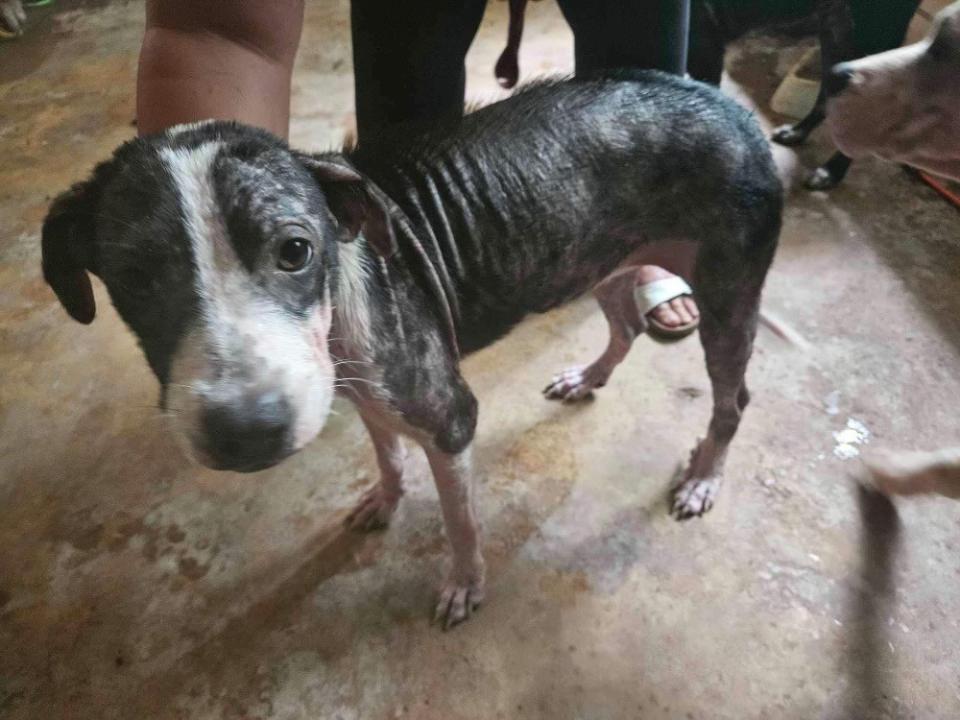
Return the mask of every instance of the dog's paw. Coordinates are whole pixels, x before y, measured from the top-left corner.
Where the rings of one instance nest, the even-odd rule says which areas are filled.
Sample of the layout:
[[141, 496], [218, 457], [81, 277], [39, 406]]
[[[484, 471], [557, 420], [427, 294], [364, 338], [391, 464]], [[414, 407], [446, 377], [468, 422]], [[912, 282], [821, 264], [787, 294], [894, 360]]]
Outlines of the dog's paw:
[[840, 180], [833, 175], [830, 171], [823, 167], [817, 167], [807, 178], [804, 183], [804, 187], [809, 190], [820, 191], [828, 190], [834, 188], [839, 184]]
[[673, 496], [672, 514], [675, 519], [680, 521], [701, 516], [712, 509], [721, 484], [721, 478], [714, 476], [712, 477], [694, 477], [685, 479], [674, 491]]
[[440, 625], [445, 631], [470, 618], [473, 613], [484, 599], [483, 580], [466, 582], [460, 582], [450, 579], [442, 586], [439, 599], [434, 614], [433, 622]]
[[390, 495], [384, 491], [383, 486], [379, 484], [366, 492], [360, 501], [348, 515], [345, 520], [345, 524], [353, 531], [366, 532], [387, 527], [400, 499], [400, 494]]
[[547, 399], [560, 400], [566, 402], [572, 402], [582, 400], [592, 396], [593, 390], [604, 385], [598, 379], [591, 377], [590, 369], [577, 366], [567, 369], [556, 375], [542, 392]]
[[795, 125], [788, 124], [779, 127], [774, 130], [771, 135], [771, 139], [775, 142], [781, 145], [791, 147], [800, 145], [804, 143], [809, 135], [805, 132], [797, 129]]

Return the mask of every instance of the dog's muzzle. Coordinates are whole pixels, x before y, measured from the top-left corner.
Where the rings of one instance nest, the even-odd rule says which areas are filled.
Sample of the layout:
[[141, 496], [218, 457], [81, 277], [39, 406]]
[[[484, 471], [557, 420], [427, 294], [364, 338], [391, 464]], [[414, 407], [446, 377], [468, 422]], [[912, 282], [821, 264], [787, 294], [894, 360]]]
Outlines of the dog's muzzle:
[[250, 472], [261, 470], [276, 464], [293, 452], [292, 432], [293, 414], [291, 407], [282, 394], [276, 391], [269, 391], [256, 395], [244, 395], [227, 402], [220, 402], [207, 405], [201, 414], [202, 460], [214, 469]]

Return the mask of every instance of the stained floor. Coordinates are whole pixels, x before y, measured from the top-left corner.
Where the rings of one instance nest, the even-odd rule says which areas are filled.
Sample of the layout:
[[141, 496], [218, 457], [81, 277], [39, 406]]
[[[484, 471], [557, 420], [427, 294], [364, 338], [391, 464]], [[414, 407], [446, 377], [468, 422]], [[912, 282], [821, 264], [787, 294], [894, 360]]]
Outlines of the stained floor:
[[[445, 548], [437, 500], [421, 455], [409, 460], [410, 490], [390, 531], [362, 538], [341, 529], [342, 515], [376, 477], [372, 453], [356, 415], [345, 402], [317, 442], [278, 468], [249, 477], [197, 469], [182, 459], [154, 408], [158, 392], [138, 349], [97, 284], [100, 315], [90, 328], [70, 322], [39, 277], [39, 227], [50, 199], [133, 134], [133, 81], [143, 14], [140, 3], [62, 1], [31, 11], [27, 37], [0, 45], [0, 716], [14, 720], [61, 718], [359, 719], [578, 718], [835, 720], [960, 718], [960, 505], [926, 498], [887, 506], [859, 497], [850, 479], [857, 462], [838, 457], [836, 436], [852, 419], [867, 428], [870, 444], [924, 449], [960, 441], [960, 214], [899, 168], [869, 161], [856, 164], [844, 186], [829, 194], [791, 191], [780, 253], [769, 282], [764, 307], [798, 334], [792, 343], [761, 330], [749, 377], [755, 396], [730, 455], [727, 484], [717, 508], [705, 519], [678, 525], [668, 515], [665, 489], [708, 421], [709, 395], [700, 346], [694, 339], [669, 347], [642, 340], [596, 400], [577, 408], [544, 403], [538, 393], [552, 372], [595, 355], [605, 341], [605, 323], [589, 299], [528, 322], [507, 339], [465, 361], [465, 373], [481, 401], [477, 461], [489, 570], [488, 602], [470, 623], [445, 635], [426, 623], [435, 584], [441, 579]], [[310, 2], [296, 78], [292, 143], [309, 150], [333, 146], [353, 122], [347, 1]], [[763, 112], [778, 79], [809, 44], [752, 37], [730, 52], [728, 89]], [[525, 75], [571, 68], [570, 37], [553, 3], [531, 3], [522, 62]], [[505, 37], [506, 3], [493, 2], [469, 58], [471, 97], [496, 98], [492, 69]], [[785, 176], [792, 181], [831, 151], [822, 133], [799, 153], [776, 151]]]

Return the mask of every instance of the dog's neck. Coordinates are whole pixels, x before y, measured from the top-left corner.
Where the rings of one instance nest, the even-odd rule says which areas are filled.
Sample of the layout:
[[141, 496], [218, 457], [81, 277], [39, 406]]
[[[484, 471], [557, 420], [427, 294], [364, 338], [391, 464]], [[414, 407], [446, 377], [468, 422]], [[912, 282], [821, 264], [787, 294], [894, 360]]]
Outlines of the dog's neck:
[[369, 292], [367, 286], [374, 269], [371, 264], [376, 262], [375, 255], [370, 252], [363, 239], [348, 243], [338, 243], [337, 248], [338, 259], [337, 278], [332, 299], [332, 316], [330, 344], [331, 350], [338, 359], [365, 361], [370, 359], [372, 338], [372, 323]]

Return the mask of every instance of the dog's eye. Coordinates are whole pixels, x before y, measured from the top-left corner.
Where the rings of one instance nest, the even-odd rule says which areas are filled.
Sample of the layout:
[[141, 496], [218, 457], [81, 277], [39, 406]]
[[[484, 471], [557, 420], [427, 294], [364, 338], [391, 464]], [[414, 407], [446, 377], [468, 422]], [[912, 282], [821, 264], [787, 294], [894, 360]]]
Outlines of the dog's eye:
[[301, 270], [309, 263], [313, 256], [313, 248], [309, 241], [301, 238], [293, 238], [283, 241], [280, 247], [277, 262], [277, 267], [286, 272], [295, 272]]

